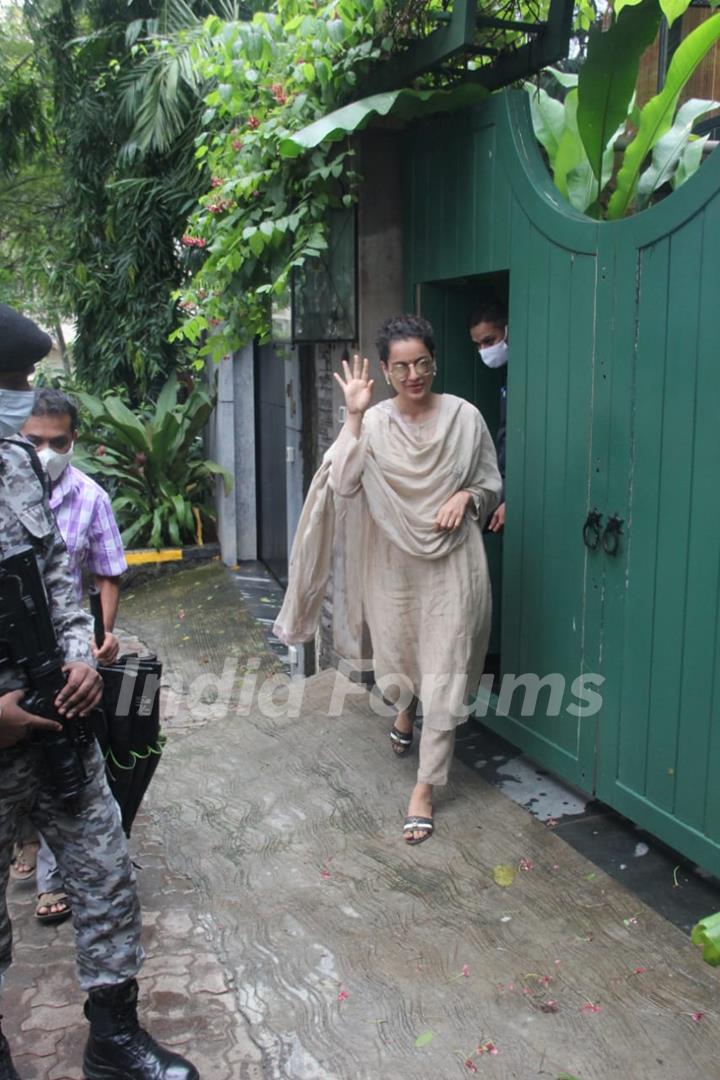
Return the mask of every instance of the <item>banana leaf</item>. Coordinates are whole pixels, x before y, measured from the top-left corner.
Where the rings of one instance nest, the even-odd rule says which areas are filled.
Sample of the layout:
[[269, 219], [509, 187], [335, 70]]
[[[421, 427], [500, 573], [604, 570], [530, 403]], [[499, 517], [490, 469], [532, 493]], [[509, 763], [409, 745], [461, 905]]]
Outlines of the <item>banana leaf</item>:
[[685, 147], [679, 161], [671, 182], [674, 190], [690, 178], [699, 168], [702, 161], [705, 145], [709, 139], [708, 135], [691, 140]]
[[[602, 32], [599, 28], [591, 29], [586, 58], [579, 75], [577, 125], [595, 178], [600, 183], [603, 170], [603, 158], [612, 133], [626, 120], [637, 79], [641, 56], [654, 41], [658, 30], [661, 14], [657, 0], [644, 0], [636, 7], [627, 7], [622, 11], [608, 31]], [[598, 196], [603, 185], [597, 191]]]
[[641, 209], [646, 206], [652, 194], [671, 179], [686, 148], [693, 126], [699, 117], [720, 106], [719, 102], [709, 100], [691, 99], [682, 105], [670, 130], [658, 141], [653, 150], [651, 163], [639, 178], [636, 196], [636, 208]]
[[421, 90], [403, 89], [375, 94], [352, 103], [325, 115], [299, 131], [288, 135], [280, 141], [280, 154], [285, 157], [296, 157], [326, 142], [336, 141], [363, 129], [375, 118], [392, 116], [402, 121], [407, 121], [419, 116], [425, 117], [434, 113], [452, 111], [478, 103], [488, 97], [488, 91], [477, 84], [467, 83], [450, 90]]
[[673, 56], [662, 91], [648, 102], [641, 110], [639, 128], [635, 137], [625, 150], [622, 166], [617, 177], [617, 185], [608, 205], [608, 219], [618, 219], [626, 214], [635, 194], [641, 168], [647, 156], [671, 126], [680, 94], [706, 54], [720, 38], [720, 15], [714, 15], [694, 29], [680, 44]]
[[556, 160], [563, 137], [566, 131], [565, 107], [562, 102], [552, 97], [542, 88], [530, 82], [525, 82], [524, 87], [528, 93], [532, 124], [535, 136], [546, 151], [551, 168], [554, 172]]

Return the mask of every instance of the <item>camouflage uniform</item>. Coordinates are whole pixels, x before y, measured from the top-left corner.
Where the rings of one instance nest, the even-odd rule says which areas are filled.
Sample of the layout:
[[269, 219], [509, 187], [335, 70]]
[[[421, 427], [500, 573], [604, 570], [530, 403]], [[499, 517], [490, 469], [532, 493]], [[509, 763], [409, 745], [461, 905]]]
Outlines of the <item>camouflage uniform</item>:
[[[84, 990], [119, 984], [135, 976], [144, 957], [140, 943], [141, 922], [135, 882], [118, 809], [106, 783], [102, 757], [96, 743], [86, 751], [85, 765], [94, 778], [80, 793], [78, 814], [69, 815], [46, 781], [37, 749], [26, 742], [0, 752], [0, 977], [10, 964], [12, 937], [5, 895], [16, 825], [25, 814], [46, 837], [56, 856], [72, 906], [80, 984]], [[94, 664], [91, 651], [92, 619], [77, 606], [73, 583], [63, 543], [49, 508], [46, 492], [21, 437], [0, 440], [0, 559], [19, 547], [31, 544], [35, 549], [48, 596], [52, 620], [66, 660]], [[20, 670], [0, 669], [0, 694], [26, 686]]]

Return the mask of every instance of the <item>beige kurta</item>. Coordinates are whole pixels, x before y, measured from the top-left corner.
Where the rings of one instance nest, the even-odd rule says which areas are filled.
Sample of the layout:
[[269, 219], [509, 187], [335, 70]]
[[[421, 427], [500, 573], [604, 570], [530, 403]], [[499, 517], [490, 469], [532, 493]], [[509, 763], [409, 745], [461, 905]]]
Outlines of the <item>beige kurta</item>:
[[[426, 725], [448, 731], [464, 718], [459, 711], [460, 700], [475, 691], [482, 672], [490, 627], [491, 597], [481, 527], [499, 501], [501, 485], [493, 442], [483, 419], [474, 405], [445, 393], [432, 420], [421, 425], [404, 422], [392, 400], [382, 402], [366, 412], [359, 440], [345, 429], [327, 453], [308, 495], [293, 547], [287, 596], [274, 630], [286, 643], [308, 639], [314, 633], [330, 568], [336, 531], [346, 525], [346, 600], [350, 624], [358, 630], [364, 616], [370, 630], [376, 678], [391, 699], [393, 677], [408, 680], [422, 702]], [[453, 533], [437, 531], [433, 521], [443, 503], [461, 489], [470, 491], [474, 500], [460, 527]]]

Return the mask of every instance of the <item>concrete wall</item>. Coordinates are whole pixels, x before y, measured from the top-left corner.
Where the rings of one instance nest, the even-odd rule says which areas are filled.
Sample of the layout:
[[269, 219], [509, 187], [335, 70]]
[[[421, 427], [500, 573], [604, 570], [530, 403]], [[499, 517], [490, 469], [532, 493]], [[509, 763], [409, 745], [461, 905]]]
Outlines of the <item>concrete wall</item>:
[[252, 345], [221, 360], [217, 374], [217, 404], [210, 427], [210, 456], [229, 471], [233, 477], [233, 487], [229, 494], [225, 494], [222, 481], [218, 480], [216, 490], [216, 506], [218, 517], [218, 531], [222, 561], [231, 567], [241, 560], [255, 560], [257, 556], [254, 378], [254, 358]]

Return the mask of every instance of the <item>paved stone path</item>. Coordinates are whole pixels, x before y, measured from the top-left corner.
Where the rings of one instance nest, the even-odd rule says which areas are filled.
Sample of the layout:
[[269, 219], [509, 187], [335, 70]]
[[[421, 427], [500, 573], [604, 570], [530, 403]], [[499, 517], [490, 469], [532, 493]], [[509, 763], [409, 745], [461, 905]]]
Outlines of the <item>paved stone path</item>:
[[[582, 1080], [716, 1080], [720, 979], [679, 931], [460, 762], [436, 803], [437, 833], [429, 843], [409, 849], [399, 835], [417, 759], [395, 760], [386, 739], [389, 722], [372, 711], [366, 692], [329, 672], [309, 681], [288, 709], [276, 677], [277, 695], [262, 697], [262, 678], [278, 673], [278, 661], [243, 608], [241, 584], [223, 567], [210, 567], [141, 589], [123, 602], [123, 623], [157, 647], [167, 662], [169, 742], [134, 842], [146, 915], [149, 960], [142, 975], [146, 1014], [157, 1034], [189, 1052], [207, 1080], [452, 1080], [476, 1071], [496, 1080], [556, 1080], [563, 1072]], [[5, 1006], [23, 1080], [76, 1080], [85, 1028], [71, 971], [70, 929], [33, 926], [29, 899], [13, 894], [19, 947]], [[257, 668], [259, 678], [250, 700], [242, 675]], [[493, 871], [509, 865], [511, 884], [499, 885]]]

